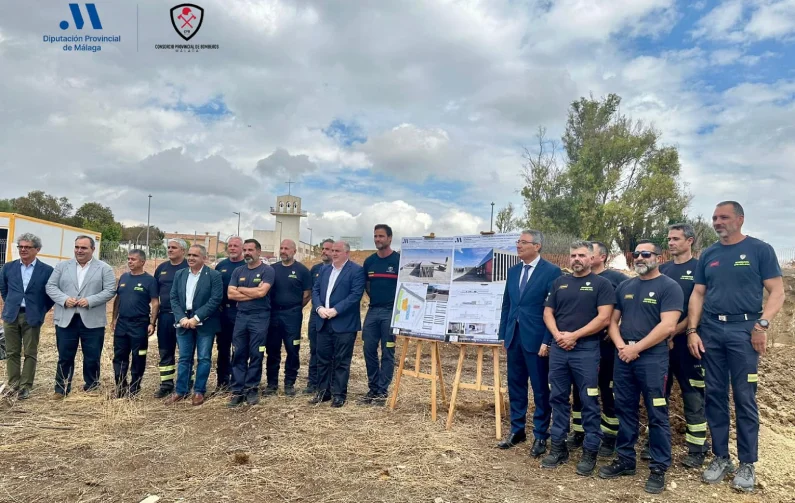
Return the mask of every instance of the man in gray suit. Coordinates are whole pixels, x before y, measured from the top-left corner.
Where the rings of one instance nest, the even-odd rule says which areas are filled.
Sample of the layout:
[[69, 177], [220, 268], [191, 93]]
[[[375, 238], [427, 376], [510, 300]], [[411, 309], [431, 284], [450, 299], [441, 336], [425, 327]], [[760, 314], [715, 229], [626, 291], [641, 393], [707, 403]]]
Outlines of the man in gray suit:
[[79, 344], [83, 352], [84, 361], [83, 365], [84, 391], [90, 391], [99, 387], [100, 361], [107, 319], [106, 314], [106, 303], [115, 297], [115, 277], [112, 268], [104, 262], [93, 257], [95, 249], [95, 240], [89, 236], [81, 235], [75, 241], [75, 258], [57, 264], [46, 286], [46, 292], [55, 303], [54, 322], [56, 326], [56, 341], [59, 357], [56, 375], [55, 398], [64, 398], [71, 390], [71, 382], [74, 370], [74, 361]]

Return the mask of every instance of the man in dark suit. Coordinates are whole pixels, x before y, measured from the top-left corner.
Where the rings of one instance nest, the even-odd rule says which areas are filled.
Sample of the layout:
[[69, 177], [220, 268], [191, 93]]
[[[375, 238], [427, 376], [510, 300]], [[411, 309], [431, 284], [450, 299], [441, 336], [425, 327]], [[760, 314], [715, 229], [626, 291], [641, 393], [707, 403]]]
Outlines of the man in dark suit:
[[[20, 400], [29, 398], [35, 374], [40, 330], [46, 314], [54, 304], [47, 294], [45, 288], [53, 268], [47, 264], [37, 260], [36, 256], [42, 246], [40, 238], [32, 234], [26, 233], [17, 238], [18, 259], [8, 263], [0, 269], [0, 294], [3, 300], [2, 316], [7, 348], [7, 369], [9, 385], [17, 393]], [[24, 363], [20, 369], [21, 354], [24, 350]]]
[[337, 241], [332, 246], [331, 253], [332, 263], [321, 270], [320, 278], [314, 283], [312, 295], [313, 306], [319, 317], [316, 322], [317, 336], [317, 352], [318, 394], [309, 402], [315, 404], [332, 399], [332, 407], [342, 407], [346, 400], [350, 367], [356, 335], [361, 328], [360, 304], [365, 286], [365, 278], [362, 267], [349, 261], [350, 247], [345, 241]]
[[543, 317], [546, 297], [554, 280], [562, 274], [560, 268], [541, 258], [540, 254], [543, 244], [543, 233], [535, 230], [524, 230], [517, 242], [517, 253], [522, 262], [509, 269], [503, 299], [499, 336], [504, 342], [507, 354], [508, 386], [510, 402], [511, 434], [497, 445], [500, 449], [508, 449], [526, 440], [525, 428], [528, 403], [528, 377], [532, 386], [535, 409], [533, 416], [534, 435], [535, 439], [530, 454], [537, 458], [546, 452], [551, 414], [549, 399], [550, 394], [548, 381], [549, 365], [548, 357], [552, 336], [544, 324]]
[[188, 269], [181, 269], [176, 273], [170, 295], [171, 306], [177, 326], [177, 341], [179, 352], [179, 360], [175, 392], [164, 403], [169, 405], [186, 398], [190, 393], [190, 381], [192, 373], [194, 350], [198, 359], [192, 404], [197, 406], [203, 403], [210, 370], [214, 336], [220, 329], [220, 315], [219, 308], [223, 298], [223, 285], [221, 273], [205, 266], [206, 250], [203, 245], [194, 245], [189, 248], [187, 256]]

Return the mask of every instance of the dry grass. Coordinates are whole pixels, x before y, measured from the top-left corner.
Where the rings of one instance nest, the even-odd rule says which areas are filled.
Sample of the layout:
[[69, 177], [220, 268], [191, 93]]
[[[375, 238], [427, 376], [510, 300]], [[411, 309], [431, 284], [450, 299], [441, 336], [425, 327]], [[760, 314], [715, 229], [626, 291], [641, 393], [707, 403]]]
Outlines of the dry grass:
[[[139, 502], [148, 495], [159, 495], [162, 502], [246, 502], [250, 501], [343, 502], [469, 501], [482, 502], [569, 501], [585, 502], [688, 501], [792, 501], [795, 431], [790, 400], [795, 389], [791, 362], [795, 352], [790, 345], [779, 347], [763, 362], [760, 385], [763, 423], [758, 474], [765, 487], [755, 496], [737, 496], [726, 484], [716, 487], [701, 484], [696, 474], [674, 466], [669, 474], [669, 490], [656, 498], [642, 492], [646, 474], [641, 462], [637, 476], [614, 481], [578, 477], [574, 472], [575, 455], [569, 465], [554, 471], [541, 470], [537, 461], [528, 458], [526, 446], [506, 452], [494, 449], [493, 397], [462, 390], [453, 430], [444, 431], [445, 409], [440, 405], [440, 420], [431, 422], [428, 382], [404, 377], [396, 411], [354, 404], [357, 395], [366, 392], [366, 378], [360, 345], [356, 346], [349, 392], [350, 402], [341, 409], [308, 405], [306, 396], [264, 398], [259, 406], [228, 410], [223, 399], [214, 397], [198, 408], [184, 402], [168, 408], [151, 396], [158, 386], [156, 341], [151, 344], [141, 398], [114, 400], [108, 396], [112, 386], [111, 337], [107, 337], [102, 362], [102, 392], [88, 394], [80, 391], [82, 361], [77, 362], [75, 385], [78, 390], [61, 402], [50, 399], [56, 356], [51, 321], [43, 330], [38, 373], [32, 398], [24, 402], [4, 400], [0, 408], [0, 502]], [[444, 373], [449, 393], [457, 359], [457, 348], [445, 345], [442, 352]], [[674, 430], [682, 430], [681, 403], [673, 399], [672, 422]], [[675, 463], [685, 454], [681, 432], [675, 434]], [[299, 385], [304, 383], [309, 345], [304, 341]], [[492, 375], [488, 364], [483, 374]]]

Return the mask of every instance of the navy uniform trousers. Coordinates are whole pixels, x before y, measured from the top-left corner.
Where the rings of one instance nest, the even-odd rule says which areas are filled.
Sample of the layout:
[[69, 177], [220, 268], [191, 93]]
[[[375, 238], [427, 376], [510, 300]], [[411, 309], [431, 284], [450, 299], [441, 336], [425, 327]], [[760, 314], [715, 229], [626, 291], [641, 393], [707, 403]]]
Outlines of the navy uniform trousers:
[[[599, 395], [601, 399], [601, 418], [600, 427], [604, 437], [617, 437], [619, 421], [615, 411], [615, 402], [613, 394], [613, 385], [614, 363], [616, 355], [616, 348], [610, 339], [605, 340], [603, 335], [600, 334], [598, 382]], [[572, 423], [572, 430], [581, 433], [585, 432], [582, 421], [582, 404], [577, 390], [573, 388]]]
[[515, 334], [506, 350], [511, 424], [511, 433], [525, 433], [529, 389], [528, 378], [532, 387], [535, 410], [533, 414], [533, 432], [536, 439], [545, 440], [549, 437], [549, 428], [551, 416], [549, 381], [549, 357], [541, 357], [536, 353], [527, 352], [522, 346], [517, 325]]
[[269, 311], [254, 313], [245, 313], [238, 311], [236, 318], [233, 335], [233, 354], [232, 367], [233, 377], [231, 387], [234, 394], [240, 395], [252, 390], [259, 390], [262, 375], [263, 359], [268, 331], [270, 315]]
[[755, 463], [758, 459], [758, 447], [759, 417], [756, 396], [758, 377], [758, 354], [751, 345], [751, 332], [755, 324], [754, 320], [731, 323], [721, 322], [712, 318], [705, 312], [702, 317], [699, 331], [705, 350], [702, 359], [704, 365], [706, 389], [705, 404], [706, 419], [709, 426], [715, 456], [728, 457], [730, 419], [729, 408], [729, 383], [731, 383], [734, 398], [737, 432], [738, 459], [742, 463]]
[[667, 344], [661, 344], [641, 352], [636, 360], [626, 364], [615, 356], [614, 387], [616, 411], [619, 421], [616, 449], [620, 458], [633, 466], [636, 465], [635, 445], [638, 439], [639, 417], [639, 398], [643, 397], [649, 420], [650, 451], [652, 459], [649, 464], [650, 469], [665, 471], [671, 466], [671, 436], [667, 402], [665, 395], [669, 362], [669, 353]]
[[584, 449], [593, 452], [598, 451], [601, 442], [600, 419], [600, 411], [598, 399], [599, 363], [600, 351], [598, 341], [591, 341], [578, 344], [570, 351], [566, 351], [553, 342], [550, 348], [549, 365], [550, 403], [552, 410], [552, 425], [550, 431], [552, 442], [564, 442], [569, 431], [570, 411], [570, 391], [573, 386], [581, 405], [581, 425], [585, 431]]
[[300, 366], [300, 358], [301, 330], [303, 318], [302, 307], [299, 305], [284, 309], [274, 306], [271, 313], [270, 326], [267, 337], [266, 377], [267, 387], [276, 388], [278, 384], [281, 359], [281, 348], [283, 344], [286, 352], [284, 386], [291, 386], [295, 384]]
[[670, 363], [666, 391], [666, 398], [670, 397], [672, 387], [675, 378], [678, 383], [682, 393], [684, 414], [686, 422], [686, 434], [685, 438], [689, 453], [703, 453], [707, 451], [709, 446], [706, 441], [707, 423], [705, 417], [705, 388], [704, 371], [700, 361], [691, 355], [687, 346], [687, 335], [681, 334], [674, 337], [674, 345], [669, 354]]

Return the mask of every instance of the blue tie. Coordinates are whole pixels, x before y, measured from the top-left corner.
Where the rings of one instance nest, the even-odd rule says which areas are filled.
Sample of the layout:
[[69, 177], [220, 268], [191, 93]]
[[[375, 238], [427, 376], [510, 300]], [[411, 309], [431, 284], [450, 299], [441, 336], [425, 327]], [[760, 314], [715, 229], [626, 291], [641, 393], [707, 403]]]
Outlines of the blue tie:
[[519, 288], [520, 292], [520, 296], [522, 295], [528, 281], [530, 273], [530, 268], [533, 266], [529, 264], [523, 266], [523, 274], [521, 279]]

